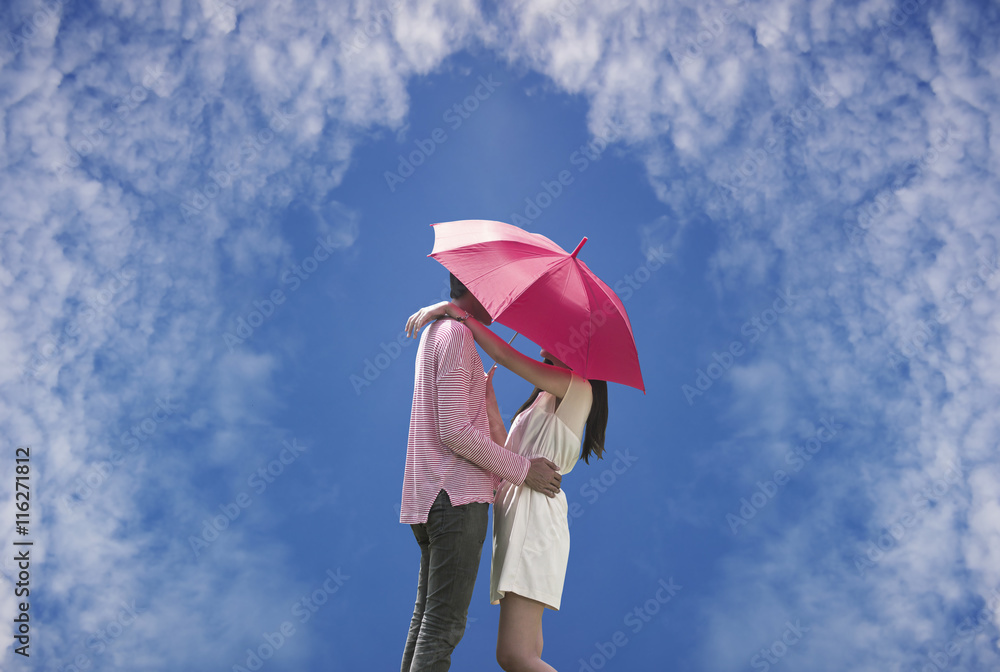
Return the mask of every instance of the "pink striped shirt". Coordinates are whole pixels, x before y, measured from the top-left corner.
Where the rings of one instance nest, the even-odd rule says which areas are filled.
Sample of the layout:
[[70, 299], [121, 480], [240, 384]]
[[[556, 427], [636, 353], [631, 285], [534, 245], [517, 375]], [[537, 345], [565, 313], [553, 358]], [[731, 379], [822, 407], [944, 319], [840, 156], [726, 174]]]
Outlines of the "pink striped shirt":
[[495, 488], [501, 480], [522, 485], [530, 466], [529, 460], [491, 441], [485, 399], [486, 375], [471, 332], [466, 326], [452, 319], [441, 319], [428, 325], [422, 335], [416, 356], [415, 377], [400, 514], [400, 523], [425, 523], [430, 509], [440, 490], [446, 490], [453, 506], [476, 502], [493, 502]]

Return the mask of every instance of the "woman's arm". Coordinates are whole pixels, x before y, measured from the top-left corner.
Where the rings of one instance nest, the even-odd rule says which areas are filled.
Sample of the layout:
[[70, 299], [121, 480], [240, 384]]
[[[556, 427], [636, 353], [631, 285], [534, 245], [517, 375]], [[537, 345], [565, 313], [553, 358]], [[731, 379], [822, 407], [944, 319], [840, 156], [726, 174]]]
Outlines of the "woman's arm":
[[[569, 370], [540, 362], [524, 355], [512, 347], [471, 315], [463, 322], [471, 331], [477, 343], [496, 363], [508, 369], [539, 388], [561, 398], [566, 395], [572, 375]], [[410, 317], [406, 326], [407, 333], [415, 336], [421, 327], [432, 320], [444, 316], [463, 319], [467, 312], [450, 302], [442, 302], [423, 309]]]

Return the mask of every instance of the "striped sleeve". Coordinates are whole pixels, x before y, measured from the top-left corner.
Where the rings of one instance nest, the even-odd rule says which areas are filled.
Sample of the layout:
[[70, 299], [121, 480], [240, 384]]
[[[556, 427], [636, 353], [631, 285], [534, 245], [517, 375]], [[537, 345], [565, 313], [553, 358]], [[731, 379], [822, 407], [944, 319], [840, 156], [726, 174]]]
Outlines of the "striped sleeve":
[[474, 343], [471, 331], [463, 327], [461, 338], [448, 338], [440, 356], [436, 389], [438, 397], [438, 425], [441, 442], [457, 454], [493, 474], [516, 485], [522, 484], [530, 467], [530, 460], [493, 442], [489, 436], [476, 428], [473, 420], [485, 411], [485, 398], [479, 401], [471, 399], [471, 377], [470, 373]]

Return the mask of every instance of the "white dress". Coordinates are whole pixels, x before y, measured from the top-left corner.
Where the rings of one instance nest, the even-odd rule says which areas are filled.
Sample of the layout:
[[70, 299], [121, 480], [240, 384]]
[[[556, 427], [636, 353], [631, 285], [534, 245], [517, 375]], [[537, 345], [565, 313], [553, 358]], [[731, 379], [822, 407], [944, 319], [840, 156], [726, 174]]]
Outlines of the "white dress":
[[[569, 532], [567, 501], [563, 490], [553, 498], [527, 487], [503, 481], [495, 497], [493, 527], [493, 552], [491, 570], [491, 604], [497, 604], [507, 591], [541, 602], [549, 609], [559, 610], [569, 553]], [[574, 372], [567, 393], [561, 400], [543, 390], [530, 407], [518, 415], [510, 429], [505, 447], [528, 458], [543, 456], [557, 464], [563, 477], [571, 471], [579, 456], [586, 421], [592, 402], [592, 391], [589, 381]]]

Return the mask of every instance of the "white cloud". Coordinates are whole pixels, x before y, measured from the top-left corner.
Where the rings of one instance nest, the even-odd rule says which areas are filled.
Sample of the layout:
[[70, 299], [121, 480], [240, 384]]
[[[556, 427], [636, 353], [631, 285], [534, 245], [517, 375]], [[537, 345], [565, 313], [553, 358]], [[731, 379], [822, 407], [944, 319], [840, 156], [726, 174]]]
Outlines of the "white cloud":
[[[696, 14], [679, 5], [647, 14], [638, 6], [620, 10], [627, 18], [602, 27], [598, 38], [580, 33], [578, 17], [544, 33], [535, 19], [546, 5], [537, 1], [510, 12], [511, 51], [571, 90], [582, 89], [592, 105], [592, 128], [610, 117], [624, 120], [632, 146], [642, 146], [655, 192], [683, 219], [712, 214], [721, 239], [709, 270], [724, 294], [738, 296], [780, 282], [820, 291], [780, 329], [780, 337], [762, 341], [757, 358], [730, 371], [735, 416], [775, 437], [813, 401], [878, 434], [867, 442], [853, 434], [841, 457], [831, 456], [806, 517], [765, 534], [757, 559], [729, 562], [718, 600], [706, 604], [707, 618], [719, 625], [703, 644], [705, 669], [737, 669], [771, 636], [752, 629], [801, 614], [820, 633], [796, 652], [796, 664], [813, 669], [879, 669], [910, 663], [922, 643], [943, 643], [954, 634], [954, 623], [940, 615], [919, 615], [923, 585], [954, 609], [974, 595], [985, 597], [998, 580], [990, 565], [1000, 566], [987, 500], [993, 466], [970, 466], [971, 502], [963, 479], [954, 499], [935, 509], [878, 570], [877, 580], [861, 581], [841, 549], [816, 547], [833, 534], [844, 545], [855, 541], [837, 511], [849, 491], [873, 535], [907, 496], [910, 478], [893, 466], [904, 460], [926, 475], [954, 456], [976, 465], [995, 449], [996, 424], [982, 419], [997, 402], [997, 361], [990, 334], [997, 322], [996, 284], [964, 299], [961, 312], [894, 371], [888, 357], [911, 341], [921, 320], [949, 311], [948, 293], [975, 269], [975, 256], [993, 253], [998, 168], [986, 128], [996, 121], [996, 44], [982, 33], [980, 8], [965, 2], [926, 12], [934, 42], [924, 40], [923, 10], [884, 35], [877, 28], [900, 3], [869, 3], [849, 10], [831, 3], [766, 3], [702, 33], [702, 45], [685, 45], [695, 15], [708, 28], [726, 6], [700, 7]], [[886, 212], [874, 218], [861, 244], [848, 245], [842, 229], [883, 189], [892, 189]], [[861, 449], [872, 478], [856, 484], [848, 457]], [[728, 200], [715, 195], [745, 164], [745, 179]], [[616, 28], [641, 15], [644, 30], [624, 40]], [[967, 580], [953, 569], [972, 560], [962, 547], [975, 548], [975, 575]], [[954, 139], [934, 158], [928, 153], [943, 130]], [[611, 11], [577, 2], [581, 18]], [[773, 137], [775, 150], [744, 164]], [[555, 54], [588, 53], [587, 59], [555, 58]], [[972, 505], [977, 525], [962, 528]]]
[[[995, 40], [983, 34], [981, 7], [961, 2], [922, 11], [884, 35], [877, 23], [899, 8], [896, 3], [716, 3], [710, 5], [542, 0], [500, 6], [497, 25], [484, 26], [476, 3], [456, 0], [442, 3], [202, 3], [186, 16], [182, 4], [101, 6], [129, 23], [129, 40], [74, 13], [48, 25], [17, 54], [3, 53], [0, 217], [8, 226], [0, 245], [0, 379], [4, 436], [39, 447], [35, 467], [53, 499], [42, 499], [37, 553], [51, 560], [49, 585], [65, 618], [50, 625], [42, 646], [57, 659], [76, 651], [79, 635], [112, 619], [122, 601], [136, 600], [146, 610], [112, 654], [139, 666], [156, 658], [229, 666], [216, 640], [275, 627], [274, 616], [254, 609], [290, 594], [294, 581], [266, 574], [286, 551], [250, 549], [238, 526], [213, 545], [214, 563], [195, 562], [185, 536], [217, 502], [200, 502], [193, 484], [199, 470], [182, 456], [164, 454], [160, 440], [172, 433], [205, 432], [204, 459], [233, 490], [248, 468], [272, 452], [281, 430], [255, 424], [251, 408], [281, 404], [267, 390], [281, 362], [250, 347], [230, 355], [222, 338], [277, 272], [300, 260], [277, 223], [293, 203], [313, 215], [312, 228], [346, 251], [360, 237], [359, 214], [333, 200], [360, 134], [373, 127], [403, 128], [408, 110], [407, 82], [477, 40], [589, 101], [589, 129], [597, 136], [613, 121], [624, 125], [623, 142], [644, 160], [652, 187], [679, 223], [711, 216], [719, 241], [706, 273], [718, 292], [748, 306], [777, 282], [809, 290], [810, 299], [728, 374], [734, 401], [729, 417], [776, 456], [823, 407], [853, 423], [851, 435], [806, 475], [817, 485], [800, 516], [774, 505], [775, 517], [751, 531], [755, 555], [723, 558], [717, 591], [701, 612], [710, 629], [699, 647], [705, 669], [735, 669], [779, 635], [786, 619], [800, 618], [814, 630], [788, 658], [807, 669], [881, 669], [915, 662], [915, 651], [954, 636], [954, 615], [1000, 584], [995, 414], [998, 398], [996, 279], [975, 292], [965, 283], [978, 260], [996, 253], [998, 115], [995, 94], [1000, 67]], [[915, 485], [958, 457], [969, 471], [867, 576], [858, 576], [852, 558], [906, 507]], [[120, 434], [152, 412], [157, 397], [170, 393], [186, 404], [70, 513], [56, 505], [121, 444]], [[892, 195], [859, 244], [849, 244], [842, 228], [886, 189]], [[954, 309], [959, 312], [916, 346], [914, 328]], [[683, 223], [644, 230], [644, 241], [680, 239]], [[954, 133], [954, 141], [912, 174], [943, 129]], [[159, 511], [168, 542], [138, 531]], [[135, 279], [100, 298], [121, 268], [139, 271]], [[979, 640], [963, 649], [963, 660], [994, 660]], [[744, 449], [741, 475], [771, 465]], [[235, 621], [222, 626], [210, 617], [221, 606]], [[902, 349], [906, 360], [894, 369], [888, 360]], [[144, 84], [149, 67], [163, 76]]]
[[[281, 546], [261, 551], [236, 524], [211, 546], [212, 561], [195, 559], [188, 541], [215, 506], [192, 484], [208, 469], [219, 473], [219, 492], [238, 492], [251, 466], [274, 453], [286, 431], [257, 422], [278, 404], [270, 391], [279, 361], [248, 346], [229, 355], [222, 337], [268, 282], [291, 263], [302, 261], [280, 229], [280, 216], [294, 200], [315, 216], [309, 226], [336, 251], [348, 250], [359, 237], [359, 214], [329, 197], [344, 176], [358, 132], [373, 126], [399, 126], [407, 110], [406, 78], [430, 70], [465, 40], [479, 14], [471, 3], [411, 5], [392, 19], [400, 35], [364, 47], [351, 59], [342, 46], [380, 5], [334, 3], [317, 10], [300, 3], [203, 2], [184, 16], [181, 5], [72, 7], [71, 17], [32, 39], [18, 55], [3, 51], [3, 133], [0, 215], [7, 227], [2, 242], [0, 329], [5, 437], [33, 447], [33, 483], [44, 496], [35, 504], [34, 559], [46, 568], [46, 588], [60, 617], [43, 619], [36, 648], [53, 667], [83, 653], [94, 662], [142, 667], [170, 659], [172, 665], [226, 667], [238, 662], [218, 640], [237, 642], [281, 624], [260, 604], [282, 604], [300, 585], [270, 568], [285, 563]], [[118, 613], [121, 601], [136, 601], [142, 614], [100, 659], [84, 640]], [[170, 437], [207, 436], [191, 454], [168, 453]], [[150, 420], [164, 394], [183, 405], [163, 420]], [[128, 41], [95, 14], [108, 11], [128, 22]], [[242, 520], [248, 532], [269, 519], [263, 504]], [[142, 439], [133, 453], [120, 436], [136, 426]], [[292, 662], [309, 648], [297, 644], [286, 656]], [[124, 271], [129, 278], [108, 291], [112, 277]], [[12, 590], [3, 590], [4, 613], [9, 613]], [[247, 282], [229, 287], [230, 272]]]

